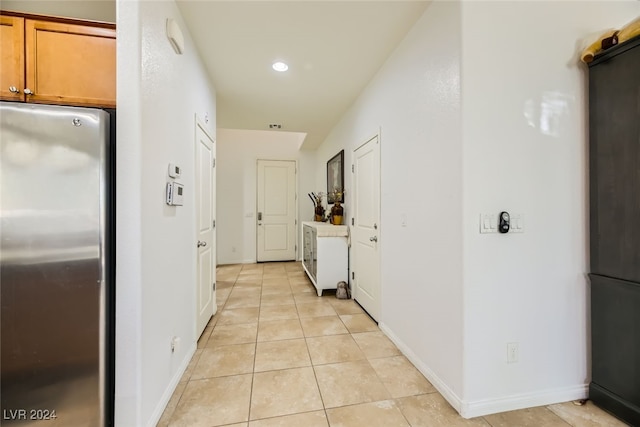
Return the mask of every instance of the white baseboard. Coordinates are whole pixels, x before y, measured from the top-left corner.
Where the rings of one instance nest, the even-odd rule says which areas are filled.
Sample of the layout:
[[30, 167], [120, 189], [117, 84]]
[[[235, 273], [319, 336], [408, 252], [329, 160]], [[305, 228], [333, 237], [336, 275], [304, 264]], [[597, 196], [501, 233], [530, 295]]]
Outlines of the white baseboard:
[[488, 399], [466, 402], [463, 403], [462, 411], [459, 413], [465, 418], [470, 418], [508, 411], [565, 402], [575, 400], [584, 399], [588, 397], [588, 384], [578, 385], [546, 390], [536, 392], [517, 395], [513, 395], [494, 399]]
[[413, 364], [454, 408], [460, 413], [463, 406], [463, 400], [430, 369], [426, 366], [408, 346], [402, 342], [384, 323], [379, 323], [379, 327], [383, 332]]
[[419, 359], [407, 345], [403, 342], [384, 324], [380, 322], [379, 327], [396, 346], [432, 384], [449, 403], [465, 418], [472, 418], [497, 413], [576, 400], [588, 398], [588, 384], [583, 384], [528, 393], [497, 398], [472, 401], [466, 401], [462, 399], [452, 390], [430, 369]]
[[256, 259], [246, 259], [244, 260], [238, 259], [236, 260], [222, 260], [218, 261], [217, 266], [233, 265], [242, 264], [253, 264], [257, 263]]
[[168, 385], [146, 426], [155, 427], [158, 423], [182, 376], [186, 370], [197, 348], [197, 343], [194, 343], [187, 353], [180, 365], [171, 381]]

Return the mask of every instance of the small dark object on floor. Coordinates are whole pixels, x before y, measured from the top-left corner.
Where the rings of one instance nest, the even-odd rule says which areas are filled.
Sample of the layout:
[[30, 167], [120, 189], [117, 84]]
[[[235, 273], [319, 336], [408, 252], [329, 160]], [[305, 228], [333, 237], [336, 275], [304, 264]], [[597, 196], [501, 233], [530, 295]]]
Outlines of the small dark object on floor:
[[343, 281], [342, 281], [337, 284], [336, 297], [336, 298], [341, 299], [349, 299], [350, 295], [347, 283]]
[[581, 406], [585, 405], [588, 399], [579, 399], [581, 400], [577, 400], [573, 401], [573, 404], [577, 406]]

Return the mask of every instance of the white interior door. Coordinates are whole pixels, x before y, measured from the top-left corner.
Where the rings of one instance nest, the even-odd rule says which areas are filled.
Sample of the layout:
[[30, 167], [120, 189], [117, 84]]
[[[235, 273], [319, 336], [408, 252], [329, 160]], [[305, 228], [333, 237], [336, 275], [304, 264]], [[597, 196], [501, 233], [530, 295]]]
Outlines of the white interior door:
[[196, 122], [196, 194], [197, 252], [197, 315], [196, 324], [198, 337], [202, 333], [210, 319], [214, 315], [217, 308], [215, 288], [216, 256], [215, 221], [215, 145], [213, 140], [204, 129], [203, 125]]
[[379, 136], [375, 136], [354, 151], [354, 179], [353, 183], [354, 203], [354, 225], [352, 229], [352, 248], [354, 260], [352, 269], [354, 273], [354, 298], [374, 319], [378, 319], [380, 312], [380, 260], [379, 255], [380, 233], [380, 151]]
[[257, 169], [257, 262], [296, 260], [296, 165], [295, 161], [258, 160]]

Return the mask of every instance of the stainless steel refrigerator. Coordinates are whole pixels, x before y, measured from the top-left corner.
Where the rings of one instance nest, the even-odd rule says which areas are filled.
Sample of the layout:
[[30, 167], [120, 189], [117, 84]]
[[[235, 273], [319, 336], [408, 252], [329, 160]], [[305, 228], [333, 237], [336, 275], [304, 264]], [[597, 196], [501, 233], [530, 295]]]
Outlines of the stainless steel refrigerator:
[[0, 378], [1, 426], [103, 426], [111, 424], [113, 407], [113, 238], [113, 135], [113, 112], [96, 109], [0, 102], [0, 241], [1, 373]]

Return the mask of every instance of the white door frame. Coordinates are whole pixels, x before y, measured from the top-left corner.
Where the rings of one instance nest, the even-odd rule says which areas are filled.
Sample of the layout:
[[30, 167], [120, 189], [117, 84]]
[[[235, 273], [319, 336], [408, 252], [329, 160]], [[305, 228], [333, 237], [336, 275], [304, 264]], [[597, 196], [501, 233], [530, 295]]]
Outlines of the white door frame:
[[[211, 317], [217, 312], [216, 283], [217, 251], [216, 223], [215, 225], [216, 212], [216, 142], [207, 128], [206, 124], [195, 114], [194, 139], [195, 146], [193, 175], [194, 177], [194, 202], [195, 207], [194, 211], [195, 235], [194, 243], [197, 243], [199, 239], [198, 202], [198, 194], [195, 183], [200, 178], [195, 174], [198, 169], [197, 164], [199, 160], [198, 155], [199, 143], [198, 136], [198, 127], [212, 142], [213, 163], [212, 178], [212, 208], [211, 217], [213, 220], [212, 228], [213, 235], [211, 245], [212, 257], [211, 264], [212, 294], [213, 304]], [[196, 251], [195, 267], [196, 271], [195, 278], [195, 304], [196, 308], [195, 313], [194, 326], [196, 330], [196, 339], [198, 339], [203, 329], [199, 324], [200, 320], [199, 295], [200, 287], [199, 273], [199, 249], [197, 246]]]
[[[381, 186], [381, 172], [382, 168], [381, 147], [381, 131], [379, 128], [377, 132], [365, 139], [352, 150], [352, 163], [351, 186], [353, 193], [351, 198], [352, 202], [351, 208], [355, 214], [351, 218], [355, 220], [356, 189], [355, 176], [355, 167], [356, 151], [361, 148], [372, 140], [377, 138], [378, 143], [376, 143], [378, 159], [378, 196], [377, 213], [378, 223], [377, 236], [378, 240], [377, 261], [377, 275], [379, 283], [377, 307], [369, 314], [377, 321], [381, 321], [382, 305], [382, 285], [381, 268], [382, 238], [381, 211], [381, 199], [382, 195]], [[357, 245], [354, 245], [356, 236], [353, 230], [350, 235], [352, 240], [350, 257], [351, 263], [350, 267], [351, 271], [355, 273], [355, 279], [349, 276], [350, 282], [354, 300], [358, 298], [358, 286], [356, 285], [358, 280], [358, 274], [355, 263], [356, 257]]]

